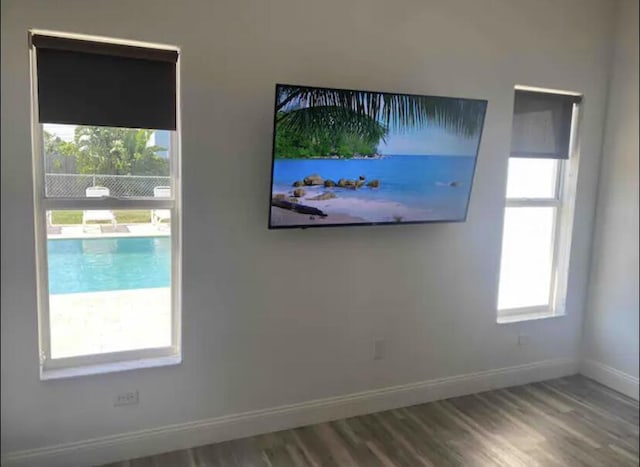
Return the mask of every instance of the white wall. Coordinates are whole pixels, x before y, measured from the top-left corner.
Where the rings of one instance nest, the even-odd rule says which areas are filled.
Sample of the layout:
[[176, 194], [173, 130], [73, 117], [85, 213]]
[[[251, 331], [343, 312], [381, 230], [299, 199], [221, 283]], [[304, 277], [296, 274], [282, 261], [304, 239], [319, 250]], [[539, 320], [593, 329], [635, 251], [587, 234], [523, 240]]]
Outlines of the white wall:
[[[578, 358], [606, 93], [612, 3], [607, 0], [303, 0], [190, 0], [160, 3], [152, 0], [93, 2], [77, 0], [2, 1], [2, 449], [4, 453], [388, 386], [553, 359]], [[184, 363], [179, 366], [47, 382], [38, 381], [37, 335], [29, 123], [29, 88], [26, 32], [28, 27], [95, 34], [181, 45], [182, 49], [184, 217]], [[266, 230], [274, 82], [282, 82], [471, 97], [490, 101], [467, 223], [459, 224], [281, 231]], [[518, 325], [497, 325], [495, 308], [507, 156], [515, 83], [576, 91], [585, 93], [581, 138], [582, 155], [567, 316]], [[115, 391], [139, 389], [141, 404], [128, 410], [111, 406]], [[373, 341], [387, 339], [387, 359], [373, 362]], [[519, 331], [530, 334], [529, 345], [515, 345]]]
[[639, 262], [638, 235], [639, 188], [638, 87], [639, 78], [638, 15], [638, 0], [621, 0], [617, 14], [615, 44], [607, 110], [606, 125], [600, 178], [587, 318], [585, 324], [585, 359], [602, 364], [635, 378], [635, 392], [637, 397], [639, 338]]

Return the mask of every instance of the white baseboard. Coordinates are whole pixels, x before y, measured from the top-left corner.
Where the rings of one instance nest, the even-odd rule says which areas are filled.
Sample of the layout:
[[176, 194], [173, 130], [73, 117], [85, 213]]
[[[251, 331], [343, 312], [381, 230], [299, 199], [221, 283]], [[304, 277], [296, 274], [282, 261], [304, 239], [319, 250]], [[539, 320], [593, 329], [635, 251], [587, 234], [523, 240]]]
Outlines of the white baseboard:
[[2, 457], [3, 467], [28, 466], [75, 466], [94, 465], [145, 456], [270, 432], [406, 406], [500, 388], [560, 377], [577, 373], [579, 363], [572, 359], [563, 358], [412, 383], [288, 405], [127, 433], [10, 453]]
[[581, 362], [580, 369], [581, 374], [615, 390], [621, 393], [637, 400], [639, 399], [639, 378], [635, 377], [597, 361], [586, 359]]

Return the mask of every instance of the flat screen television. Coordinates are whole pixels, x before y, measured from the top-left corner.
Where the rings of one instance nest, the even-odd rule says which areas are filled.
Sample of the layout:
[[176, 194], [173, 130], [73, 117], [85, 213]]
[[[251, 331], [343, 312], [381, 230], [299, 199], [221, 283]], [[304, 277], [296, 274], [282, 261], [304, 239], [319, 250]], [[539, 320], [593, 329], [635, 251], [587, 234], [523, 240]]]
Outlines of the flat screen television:
[[277, 84], [275, 95], [269, 229], [444, 222], [460, 222], [466, 219], [487, 104], [486, 100], [325, 88]]

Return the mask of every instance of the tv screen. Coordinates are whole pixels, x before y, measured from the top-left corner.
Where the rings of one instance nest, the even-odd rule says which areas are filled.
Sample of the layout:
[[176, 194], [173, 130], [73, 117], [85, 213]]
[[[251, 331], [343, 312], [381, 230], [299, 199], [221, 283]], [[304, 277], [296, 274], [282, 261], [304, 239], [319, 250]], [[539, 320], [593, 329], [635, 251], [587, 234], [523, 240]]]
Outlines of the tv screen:
[[276, 84], [269, 228], [276, 228], [441, 222], [457, 222], [466, 220], [469, 201], [487, 104], [485, 100], [336, 89]]

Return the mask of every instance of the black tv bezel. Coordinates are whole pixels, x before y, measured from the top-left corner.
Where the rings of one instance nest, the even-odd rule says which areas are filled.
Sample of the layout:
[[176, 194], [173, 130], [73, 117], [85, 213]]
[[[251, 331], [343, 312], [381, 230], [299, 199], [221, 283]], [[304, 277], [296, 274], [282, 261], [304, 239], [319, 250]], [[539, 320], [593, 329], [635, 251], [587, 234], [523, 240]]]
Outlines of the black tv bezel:
[[[471, 98], [429, 95], [380, 91], [370, 91], [370, 90], [326, 87], [294, 84], [276, 83], [274, 91], [274, 108], [272, 126], [271, 176], [269, 186], [269, 193], [268, 230], [297, 229], [340, 227], [375, 226], [384, 225], [406, 225], [429, 224], [463, 223], [467, 220], [473, 185], [475, 180], [477, 165], [484, 128], [488, 104], [488, 100]], [[271, 210], [272, 208], [271, 203], [273, 192], [273, 182], [275, 158], [276, 116], [277, 118], [276, 106], [279, 87], [288, 87], [300, 87], [312, 89], [319, 89], [360, 92], [364, 92], [388, 95], [396, 95], [426, 97], [433, 98], [463, 100], [481, 102], [485, 104], [482, 116], [482, 121], [474, 160], [472, 176], [467, 198], [464, 217], [459, 219], [426, 220], [394, 222], [393, 221], [381, 222], [365, 222], [318, 224], [274, 225], [272, 225]]]

